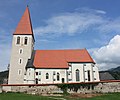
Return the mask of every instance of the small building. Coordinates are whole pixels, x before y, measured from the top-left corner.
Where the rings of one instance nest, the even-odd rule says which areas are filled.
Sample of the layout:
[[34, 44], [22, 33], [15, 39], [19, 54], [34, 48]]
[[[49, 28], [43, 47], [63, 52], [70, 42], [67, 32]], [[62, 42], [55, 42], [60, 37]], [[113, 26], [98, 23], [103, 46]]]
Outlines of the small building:
[[109, 72], [105, 71], [100, 71], [102, 72], [99, 72], [100, 79], [101, 81], [106, 80], [115, 80], [115, 79]]
[[35, 42], [34, 33], [33, 34], [32, 24], [30, 16], [29, 8], [27, 7], [14, 33], [13, 32], [12, 50], [10, 62], [9, 75], [8, 84], [46, 84], [63, 83], [90, 82], [99, 81], [99, 76], [98, 69], [95, 62], [94, 61], [86, 49], [80, 49], [60, 50], [34, 50], [34, 46]]

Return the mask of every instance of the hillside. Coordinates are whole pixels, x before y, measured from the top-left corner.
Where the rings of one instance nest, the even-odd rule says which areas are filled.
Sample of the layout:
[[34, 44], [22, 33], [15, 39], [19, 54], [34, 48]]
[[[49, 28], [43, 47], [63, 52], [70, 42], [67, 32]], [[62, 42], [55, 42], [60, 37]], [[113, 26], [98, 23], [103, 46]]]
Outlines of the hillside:
[[120, 80], [120, 66], [116, 67], [118, 68], [113, 68], [108, 70], [108, 71], [116, 80]]
[[4, 84], [2, 83], [6, 80], [3, 80], [8, 78], [8, 71], [3, 71], [1, 72], [0, 73], [0, 84]]

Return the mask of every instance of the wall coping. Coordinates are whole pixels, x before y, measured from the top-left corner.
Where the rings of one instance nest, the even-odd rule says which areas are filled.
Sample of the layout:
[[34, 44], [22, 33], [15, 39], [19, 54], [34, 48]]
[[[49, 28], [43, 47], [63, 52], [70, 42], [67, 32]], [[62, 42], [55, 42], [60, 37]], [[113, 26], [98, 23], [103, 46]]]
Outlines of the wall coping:
[[120, 80], [103, 80], [105, 81], [101, 81], [91, 82], [79, 82], [75, 83], [77, 82], [73, 83], [75, 82], [67, 83], [58, 83], [44, 84], [0, 84], [0, 86], [47, 86], [52, 85], [65, 84], [92, 84], [105, 83], [118, 82], [120, 82]]

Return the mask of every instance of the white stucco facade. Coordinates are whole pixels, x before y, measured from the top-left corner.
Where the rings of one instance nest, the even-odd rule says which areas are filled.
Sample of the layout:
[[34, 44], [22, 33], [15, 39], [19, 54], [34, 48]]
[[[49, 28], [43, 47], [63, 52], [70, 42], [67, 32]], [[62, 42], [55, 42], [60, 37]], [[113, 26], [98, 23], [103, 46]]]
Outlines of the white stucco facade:
[[[28, 68], [26, 73], [27, 73], [24, 78], [25, 78], [24, 83], [27, 84], [47, 84], [62, 83], [69, 83], [84, 82], [92, 82], [99, 81], [99, 76], [98, 69], [96, 65], [92, 63], [69, 63], [69, 68], [54, 69], [50, 68], [52, 69], [40, 69]], [[76, 79], [77, 77], [76, 69], [77, 70], [79, 71], [78, 75], [79, 74], [78, 80]]]
[[[13, 35], [12, 48], [11, 56], [10, 61], [9, 75], [8, 84], [22, 84], [24, 81], [25, 65], [26, 66], [28, 59], [32, 58], [31, 57], [31, 56], [33, 49], [34, 43], [32, 35]], [[21, 43], [17, 44], [17, 38], [20, 37], [20, 42]], [[25, 37], [27, 37], [27, 44], [24, 44], [25, 40]]]

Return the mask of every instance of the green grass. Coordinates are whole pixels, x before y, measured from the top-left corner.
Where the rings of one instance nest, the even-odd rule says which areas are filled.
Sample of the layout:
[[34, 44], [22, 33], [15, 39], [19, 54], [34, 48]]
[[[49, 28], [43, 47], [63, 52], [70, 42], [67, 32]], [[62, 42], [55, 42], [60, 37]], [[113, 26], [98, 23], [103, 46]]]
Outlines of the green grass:
[[65, 97], [67, 96], [59, 97], [52, 97], [38, 96], [24, 94], [18, 93], [1, 93], [0, 96], [0, 100], [120, 100], [120, 93], [115, 93], [107, 94], [100, 96], [89, 98], [69, 98], [69, 96]]
[[53, 100], [48, 98], [47, 97], [41, 96], [37, 96], [24, 94], [18, 93], [3, 93], [1, 94], [0, 95], [0, 100]]

